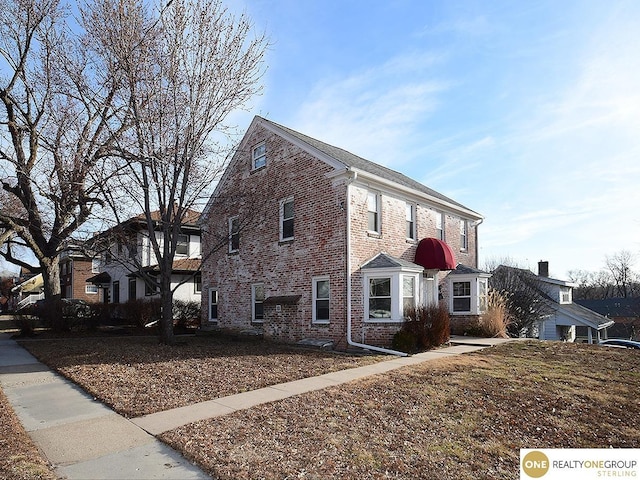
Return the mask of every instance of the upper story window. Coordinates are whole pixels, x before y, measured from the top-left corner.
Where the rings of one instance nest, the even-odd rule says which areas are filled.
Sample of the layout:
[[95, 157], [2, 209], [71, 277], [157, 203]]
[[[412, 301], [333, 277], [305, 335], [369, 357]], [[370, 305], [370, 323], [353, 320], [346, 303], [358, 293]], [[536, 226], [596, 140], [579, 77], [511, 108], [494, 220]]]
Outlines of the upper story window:
[[444, 213], [442, 212], [434, 211], [435, 220], [435, 224], [436, 234], [435, 238], [445, 242], [445, 222]]
[[100, 258], [93, 258], [91, 264], [91, 272], [94, 273], [100, 273], [100, 269], [101, 263]]
[[368, 225], [367, 227], [370, 232], [380, 233], [380, 195], [374, 192], [368, 192], [367, 200], [368, 220]]
[[460, 222], [460, 247], [461, 251], [466, 251], [468, 248], [468, 224], [467, 220], [461, 219]]
[[416, 216], [416, 209], [414, 205], [406, 202], [406, 235], [407, 239], [415, 240], [416, 238], [415, 220]]
[[229, 232], [229, 253], [233, 253], [238, 251], [239, 249], [240, 236], [239, 219], [238, 217], [233, 217], [228, 220]]
[[264, 142], [252, 148], [252, 168], [253, 170], [261, 168], [266, 165], [266, 147]]
[[178, 234], [175, 254], [180, 255], [188, 256], [189, 252], [189, 235], [183, 234]]
[[561, 287], [560, 290], [560, 303], [563, 304], [567, 304], [572, 303], [572, 292], [570, 287]]
[[280, 201], [280, 241], [294, 239], [294, 200], [292, 196], [288, 198]]

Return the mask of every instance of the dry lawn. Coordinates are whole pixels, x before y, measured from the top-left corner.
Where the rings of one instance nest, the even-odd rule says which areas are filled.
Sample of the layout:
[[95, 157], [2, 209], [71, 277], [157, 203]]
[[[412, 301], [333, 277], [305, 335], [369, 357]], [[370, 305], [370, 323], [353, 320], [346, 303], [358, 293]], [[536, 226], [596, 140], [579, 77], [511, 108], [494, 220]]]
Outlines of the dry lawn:
[[[519, 448], [574, 447], [640, 448], [640, 352], [593, 346], [543, 342], [514, 342], [472, 354], [422, 364], [340, 386], [294, 397], [216, 419], [198, 422], [163, 434], [160, 438], [196, 462], [217, 479], [351, 478], [374, 479], [517, 479]], [[264, 343], [247, 344], [197, 338], [180, 347], [160, 347], [151, 339], [72, 340], [27, 342], [26, 346], [36, 355], [126, 415], [139, 415], [283, 381], [379, 360], [374, 357], [361, 358], [296, 350]]]

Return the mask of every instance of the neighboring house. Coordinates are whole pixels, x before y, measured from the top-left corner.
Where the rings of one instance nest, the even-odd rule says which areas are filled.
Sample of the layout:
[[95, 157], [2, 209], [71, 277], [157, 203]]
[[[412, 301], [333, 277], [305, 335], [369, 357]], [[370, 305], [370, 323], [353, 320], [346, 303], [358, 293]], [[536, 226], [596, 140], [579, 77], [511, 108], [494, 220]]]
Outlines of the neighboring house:
[[[204, 251], [202, 277], [204, 291], [202, 328], [239, 330], [252, 329], [276, 340], [294, 342], [307, 339], [328, 340], [338, 349], [348, 346], [389, 346], [403, 319], [403, 307], [437, 302], [442, 297], [450, 298], [454, 315], [478, 314], [478, 278], [471, 275], [455, 282], [443, 282], [448, 272], [460, 264], [477, 269], [477, 229], [483, 218], [480, 214], [404, 175], [260, 117], [255, 117], [204, 211], [201, 219]], [[452, 290], [439, 294], [439, 288]]]
[[100, 261], [87, 255], [79, 245], [69, 245], [63, 251], [60, 257], [60, 273], [61, 293], [63, 298], [68, 298], [81, 299], [90, 303], [103, 302], [103, 291], [97, 286], [86, 281], [100, 272]]
[[17, 302], [14, 309], [18, 310], [25, 308], [44, 298], [44, 282], [42, 274], [34, 274], [26, 270], [21, 268], [18, 279], [17, 285], [13, 287], [11, 291], [14, 296], [17, 297]]
[[[94, 250], [102, 252], [96, 260], [100, 264], [94, 269], [100, 272], [87, 279], [88, 284], [94, 285], [102, 291], [102, 298], [105, 303], [123, 303], [129, 300], [151, 298], [160, 294], [146, 283], [140, 274], [141, 270], [154, 275], [159, 273], [157, 262], [152, 246], [144, 214], [130, 219], [107, 231], [99, 234], [94, 238]], [[182, 224], [173, 266], [171, 288], [175, 288], [174, 300], [194, 301], [200, 303], [201, 299], [201, 283], [199, 271], [201, 259], [200, 236], [200, 229], [197, 224], [199, 216], [198, 212], [190, 211]], [[156, 238], [161, 241], [160, 232], [155, 231]], [[154, 212], [151, 218], [158, 218], [158, 213]]]
[[[573, 289], [577, 285], [571, 282], [555, 279], [548, 276], [549, 269], [548, 262], [538, 262], [538, 276], [528, 270], [517, 269], [501, 265], [498, 269], [510, 269], [519, 270], [521, 274], [530, 276], [535, 278], [535, 283], [540, 292], [540, 300], [546, 303], [550, 312], [537, 324], [532, 336], [536, 337], [542, 340], [558, 340], [571, 342], [583, 340], [587, 343], [595, 343], [607, 338], [607, 330], [614, 322], [591, 310], [573, 302]], [[585, 336], [580, 338], [579, 333]]]
[[627, 339], [640, 340], [640, 297], [630, 298], [584, 299], [576, 300], [577, 303], [606, 317], [616, 322], [608, 331], [608, 338], [623, 338]]

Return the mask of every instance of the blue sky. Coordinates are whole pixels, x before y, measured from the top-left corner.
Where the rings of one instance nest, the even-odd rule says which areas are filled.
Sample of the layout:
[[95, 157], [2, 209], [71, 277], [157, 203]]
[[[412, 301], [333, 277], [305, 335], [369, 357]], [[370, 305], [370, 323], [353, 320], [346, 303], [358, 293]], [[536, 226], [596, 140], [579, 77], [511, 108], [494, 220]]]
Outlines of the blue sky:
[[604, 267], [605, 256], [626, 249], [637, 255], [636, 272], [640, 267], [640, 4], [634, 0], [552, 1], [344, 0], [229, 0], [232, 10], [246, 11], [258, 30], [266, 30], [273, 44], [268, 53], [263, 95], [255, 99], [247, 112], [233, 117], [244, 130], [255, 113], [399, 171], [451, 197], [485, 216], [480, 232], [480, 266], [486, 259], [510, 257], [521, 265], [534, 268], [539, 260], [549, 260], [551, 274], [562, 279], [570, 269], [598, 270]]
[[534, 268], [539, 260], [549, 260], [551, 274], [564, 279], [570, 269], [598, 270], [604, 267], [605, 255], [625, 250], [640, 254], [640, 1], [465, 1], [235, 0], [233, 7], [246, 10], [258, 29], [266, 29], [273, 43], [268, 55], [264, 91], [238, 123], [245, 129], [255, 113], [407, 174], [486, 216], [480, 228], [480, 265], [487, 259], [509, 257], [523, 266]]

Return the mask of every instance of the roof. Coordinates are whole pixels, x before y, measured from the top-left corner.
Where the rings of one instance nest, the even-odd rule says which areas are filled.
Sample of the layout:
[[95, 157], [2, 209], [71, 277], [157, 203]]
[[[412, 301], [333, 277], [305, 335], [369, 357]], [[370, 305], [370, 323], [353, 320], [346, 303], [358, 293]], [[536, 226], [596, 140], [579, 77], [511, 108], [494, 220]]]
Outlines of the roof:
[[451, 271], [449, 275], [481, 275], [490, 276], [491, 274], [487, 272], [471, 267], [462, 264], [458, 264], [455, 269]]
[[[183, 273], [191, 273], [196, 272], [200, 269], [202, 260], [199, 258], [184, 258], [182, 259], [174, 260], [172, 267], [172, 273], [176, 274]], [[142, 270], [146, 272], [151, 272], [155, 273], [159, 272], [158, 264], [153, 266], [145, 267]], [[127, 276], [138, 276], [140, 272], [132, 272]]]
[[499, 265], [494, 271], [504, 270], [511, 271], [515, 273], [519, 273], [528, 277], [533, 278], [540, 282], [549, 284], [563, 286], [574, 287], [577, 285], [571, 282], [538, 275], [531, 271], [531, 270], [514, 267], [503, 265]]
[[363, 269], [404, 268], [419, 269], [423, 269], [423, 267], [414, 263], [401, 259], [392, 256], [382, 252], [377, 255], [372, 259], [360, 267]]
[[255, 117], [263, 122], [273, 127], [294, 137], [301, 142], [316, 150], [325, 154], [338, 162], [348, 169], [353, 169], [360, 170], [397, 184], [414, 190], [431, 197], [465, 210], [470, 214], [479, 219], [483, 217], [476, 212], [446, 196], [401, 173], [368, 160], [354, 154], [343, 149], [326, 143], [261, 117]]
[[87, 283], [98, 284], [110, 284], [111, 282], [111, 276], [106, 272], [102, 272], [98, 274], [89, 278], [88, 277], [86, 281]]
[[[184, 219], [183, 217], [182, 225], [197, 225], [201, 214], [195, 210], [189, 209], [185, 209]], [[122, 223], [132, 222], [137, 220], [140, 221], [146, 221], [146, 213], [142, 213]], [[154, 221], [160, 221], [160, 210], [156, 210], [151, 212], [151, 219]]]
[[640, 317], [640, 297], [634, 298], [618, 298], [596, 299], [585, 299], [575, 300], [575, 302], [583, 306], [600, 314], [611, 318], [616, 317], [622, 317], [626, 318], [633, 317]]
[[553, 302], [548, 302], [556, 312], [556, 315], [560, 315], [566, 317], [571, 320], [575, 320], [584, 325], [601, 330], [610, 326], [615, 322], [581, 305], [575, 303], [565, 304], [560, 304]]

